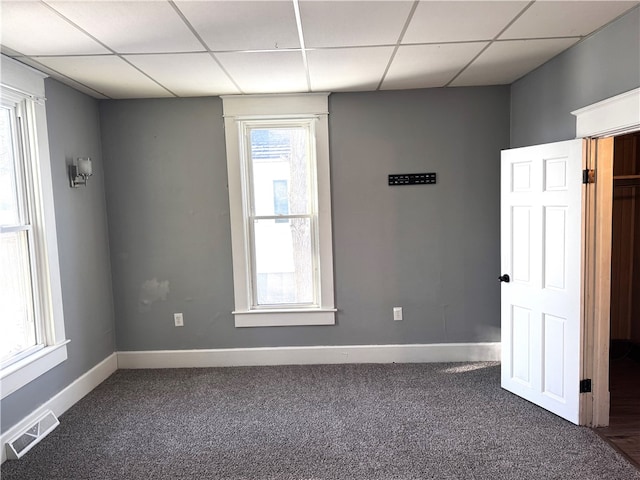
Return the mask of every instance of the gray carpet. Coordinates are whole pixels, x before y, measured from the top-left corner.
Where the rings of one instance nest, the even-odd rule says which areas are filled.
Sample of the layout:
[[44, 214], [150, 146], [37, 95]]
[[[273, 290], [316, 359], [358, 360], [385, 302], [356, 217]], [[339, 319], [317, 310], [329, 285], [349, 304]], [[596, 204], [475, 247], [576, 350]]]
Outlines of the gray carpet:
[[61, 417], [61, 425], [19, 461], [7, 461], [2, 467], [2, 480], [143, 479], [364, 479], [487, 479], [640, 480], [640, 473], [588, 428], [577, 427], [499, 388], [499, 365], [495, 363], [352, 365], [118, 371]]

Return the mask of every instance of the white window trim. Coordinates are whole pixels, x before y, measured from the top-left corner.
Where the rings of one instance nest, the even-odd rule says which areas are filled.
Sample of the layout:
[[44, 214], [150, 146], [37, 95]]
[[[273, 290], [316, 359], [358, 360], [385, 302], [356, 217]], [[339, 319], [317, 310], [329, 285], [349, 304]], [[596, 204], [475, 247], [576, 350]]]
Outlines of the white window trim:
[[[229, 96], [222, 96], [224, 114], [232, 242], [235, 309], [233, 313], [236, 327], [253, 327], [307, 325], [335, 325], [333, 273], [328, 126], [328, 93], [314, 93], [310, 94]], [[248, 258], [247, 232], [244, 219], [242, 182], [241, 141], [238, 122], [245, 120], [267, 120], [305, 118], [316, 117], [315, 132], [318, 199], [318, 209], [320, 288], [320, 297], [316, 306], [308, 308], [278, 308], [252, 309], [249, 285], [251, 276]]]
[[30, 127], [32, 132], [30, 149], [33, 160], [33, 175], [41, 187], [35, 194], [35, 213], [39, 218], [41, 227], [34, 238], [38, 256], [41, 262], [36, 273], [39, 287], [44, 327], [43, 338], [45, 346], [34, 353], [0, 370], [0, 398], [4, 398], [45, 373], [67, 359], [67, 342], [65, 335], [64, 321], [53, 191], [53, 187], [46, 118], [44, 80], [48, 76], [6, 57], [1, 55], [0, 76], [1, 98], [26, 101]]

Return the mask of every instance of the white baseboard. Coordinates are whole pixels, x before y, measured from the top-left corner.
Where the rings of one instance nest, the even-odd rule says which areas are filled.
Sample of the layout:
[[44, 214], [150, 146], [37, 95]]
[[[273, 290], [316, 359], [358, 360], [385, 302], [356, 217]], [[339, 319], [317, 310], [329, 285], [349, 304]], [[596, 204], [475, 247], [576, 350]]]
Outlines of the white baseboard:
[[0, 441], [1, 459], [0, 463], [4, 463], [6, 459], [6, 450], [5, 446], [6, 442], [31, 423], [47, 410], [52, 410], [57, 417], [61, 415], [116, 371], [118, 367], [117, 354], [115, 352], [73, 382], [18, 423], [0, 435]]
[[422, 363], [445, 362], [486, 361], [500, 361], [500, 342], [481, 343], [427, 344], [391, 345], [321, 346], [246, 348], [183, 350], [142, 351], [118, 352], [118, 369], [172, 368], [283, 365], [323, 364], [374, 363]]

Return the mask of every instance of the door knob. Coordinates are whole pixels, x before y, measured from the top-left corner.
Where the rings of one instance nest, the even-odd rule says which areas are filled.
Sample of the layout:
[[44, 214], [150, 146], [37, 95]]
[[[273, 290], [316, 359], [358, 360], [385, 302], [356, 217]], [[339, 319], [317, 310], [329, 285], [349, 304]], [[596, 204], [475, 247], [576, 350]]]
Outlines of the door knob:
[[510, 278], [508, 274], [505, 274], [498, 277], [499, 281], [502, 282], [508, 283], [510, 282]]

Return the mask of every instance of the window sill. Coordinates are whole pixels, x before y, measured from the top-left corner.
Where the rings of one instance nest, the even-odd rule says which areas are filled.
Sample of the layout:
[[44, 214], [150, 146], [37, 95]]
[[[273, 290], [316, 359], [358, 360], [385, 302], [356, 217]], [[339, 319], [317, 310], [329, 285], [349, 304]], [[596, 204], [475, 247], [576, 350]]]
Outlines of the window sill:
[[5, 368], [0, 372], [1, 394], [0, 398], [3, 399], [50, 370], [67, 359], [67, 346], [69, 339], [56, 345], [46, 347], [27, 357]]
[[232, 312], [235, 318], [235, 327], [256, 327], [279, 326], [330, 325], [335, 325], [335, 317], [336, 309], [326, 309], [322, 309], [304, 310], [306, 309], [266, 310], [236, 311]]

